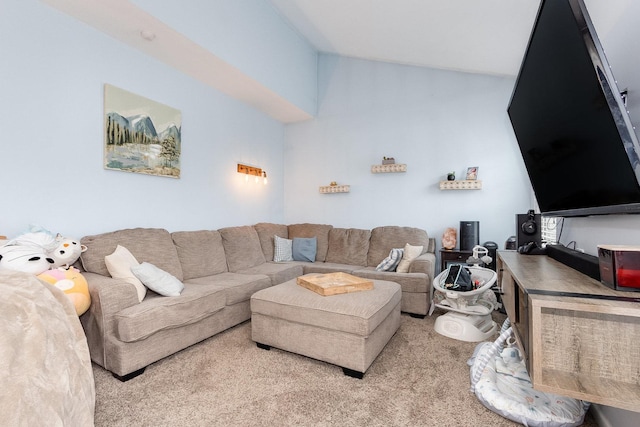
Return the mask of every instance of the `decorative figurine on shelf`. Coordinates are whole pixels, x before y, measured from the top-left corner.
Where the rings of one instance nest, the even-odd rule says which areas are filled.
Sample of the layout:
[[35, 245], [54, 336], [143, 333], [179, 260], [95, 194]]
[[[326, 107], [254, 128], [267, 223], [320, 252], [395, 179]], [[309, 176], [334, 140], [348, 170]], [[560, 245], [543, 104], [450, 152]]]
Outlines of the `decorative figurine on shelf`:
[[450, 250], [455, 248], [457, 241], [457, 228], [449, 227], [445, 229], [442, 239], [442, 245], [444, 249]]
[[390, 164], [395, 164], [395, 159], [392, 157], [383, 157], [382, 163], [383, 165]]
[[333, 186], [337, 186], [337, 182], [336, 181], [332, 181], [330, 184], [330, 186], [335, 187]]
[[450, 172], [449, 174], [448, 172], [447, 179], [449, 181], [454, 181], [455, 179], [455, 172]]

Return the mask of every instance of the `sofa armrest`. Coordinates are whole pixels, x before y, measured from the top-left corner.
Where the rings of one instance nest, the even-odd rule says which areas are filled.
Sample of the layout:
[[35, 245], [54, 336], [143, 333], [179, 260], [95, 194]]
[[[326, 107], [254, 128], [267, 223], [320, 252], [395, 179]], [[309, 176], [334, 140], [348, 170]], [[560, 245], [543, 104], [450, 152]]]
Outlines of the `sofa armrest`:
[[89, 272], [82, 272], [87, 281], [92, 302], [100, 305], [101, 312], [105, 317], [109, 317], [124, 309], [139, 303], [136, 289], [134, 285], [121, 279], [116, 279]]
[[88, 310], [80, 317], [87, 339], [92, 360], [106, 368], [106, 357], [105, 350], [107, 341], [115, 336], [115, 314], [126, 308], [139, 304], [135, 286], [123, 280], [84, 271], [83, 274], [87, 282], [91, 299], [91, 304]]
[[411, 263], [409, 267], [409, 273], [426, 273], [432, 282], [435, 272], [436, 257], [434, 253], [427, 252], [414, 259]]

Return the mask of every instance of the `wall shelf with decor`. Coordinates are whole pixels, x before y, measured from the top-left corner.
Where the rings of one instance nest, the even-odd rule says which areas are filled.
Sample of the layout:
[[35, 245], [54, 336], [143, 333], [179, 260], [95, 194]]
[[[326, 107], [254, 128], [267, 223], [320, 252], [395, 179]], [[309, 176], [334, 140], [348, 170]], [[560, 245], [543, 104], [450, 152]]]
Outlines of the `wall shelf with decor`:
[[399, 173], [407, 171], [407, 164], [398, 164], [392, 163], [394, 164], [380, 164], [371, 166], [371, 173]]
[[482, 181], [476, 180], [456, 180], [452, 181], [440, 181], [439, 186], [440, 190], [478, 190], [482, 189]]
[[350, 192], [350, 186], [348, 185], [330, 185], [326, 186], [320, 186], [318, 191], [322, 194], [344, 193], [346, 193]]

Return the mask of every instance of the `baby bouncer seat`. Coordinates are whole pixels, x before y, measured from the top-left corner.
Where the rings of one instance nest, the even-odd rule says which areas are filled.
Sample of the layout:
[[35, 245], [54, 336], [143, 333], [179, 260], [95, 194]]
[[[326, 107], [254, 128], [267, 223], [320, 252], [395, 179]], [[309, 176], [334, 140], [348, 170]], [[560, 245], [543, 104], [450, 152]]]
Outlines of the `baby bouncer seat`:
[[477, 342], [490, 339], [498, 330], [498, 325], [492, 320], [492, 313], [496, 306], [497, 302], [491, 289], [497, 278], [496, 272], [486, 268], [475, 266], [463, 266], [457, 265], [458, 269], [464, 268], [470, 273], [473, 289], [469, 290], [456, 289], [455, 287], [447, 286], [446, 282], [453, 266], [439, 274], [434, 280], [433, 286], [435, 291], [440, 294], [441, 301], [435, 303], [435, 306], [448, 311], [437, 318], [434, 327], [435, 331], [450, 338], [471, 342]]

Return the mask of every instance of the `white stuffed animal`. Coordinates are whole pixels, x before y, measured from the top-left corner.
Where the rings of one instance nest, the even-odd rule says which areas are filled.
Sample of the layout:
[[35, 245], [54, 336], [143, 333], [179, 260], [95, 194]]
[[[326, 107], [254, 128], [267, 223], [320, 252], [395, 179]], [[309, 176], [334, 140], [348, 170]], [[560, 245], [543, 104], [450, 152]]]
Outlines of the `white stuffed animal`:
[[51, 253], [51, 257], [55, 260], [51, 268], [65, 267], [69, 267], [80, 257], [81, 253], [87, 250], [86, 245], [81, 245], [79, 241], [71, 238], [57, 238], [58, 246]]
[[37, 275], [51, 268], [55, 261], [45, 253], [42, 249], [35, 246], [24, 246], [7, 243], [0, 248], [0, 270], [7, 270], [20, 271]]
[[69, 266], [75, 262], [86, 248], [75, 239], [65, 238], [59, 234], [55, 235], [39, 226], [30, 226], [29, 231], [11, 240], [4, 245], [0, 247], [0, 269], [20, 271], [38, 275], [52, 268], [63, 266]]

